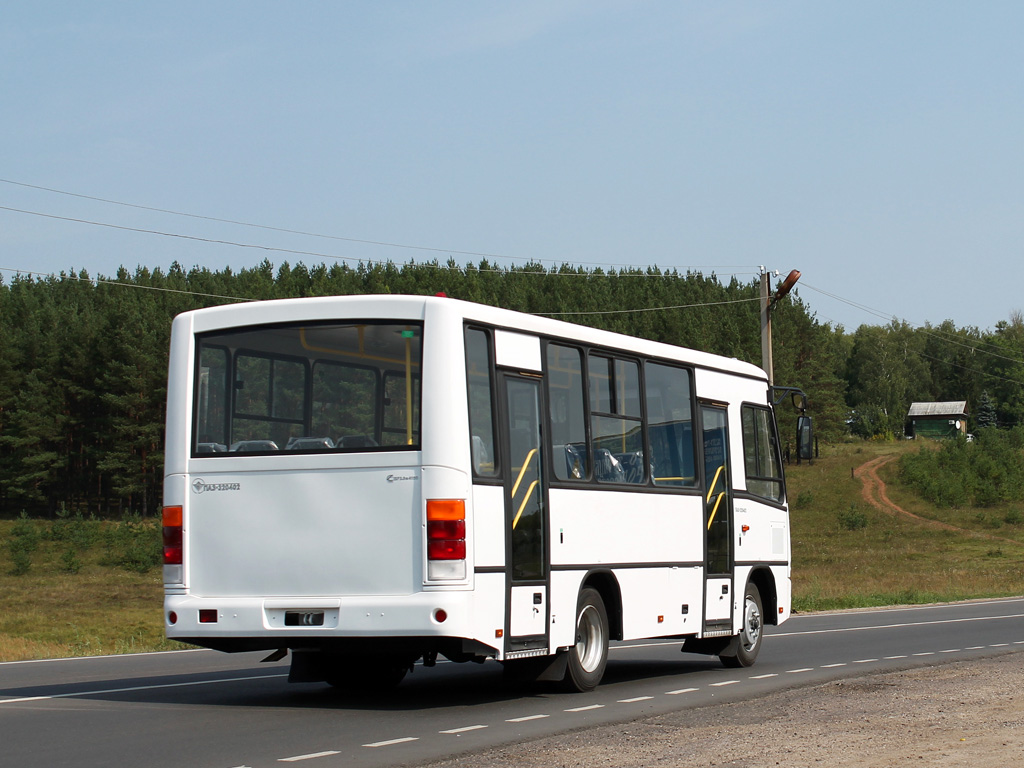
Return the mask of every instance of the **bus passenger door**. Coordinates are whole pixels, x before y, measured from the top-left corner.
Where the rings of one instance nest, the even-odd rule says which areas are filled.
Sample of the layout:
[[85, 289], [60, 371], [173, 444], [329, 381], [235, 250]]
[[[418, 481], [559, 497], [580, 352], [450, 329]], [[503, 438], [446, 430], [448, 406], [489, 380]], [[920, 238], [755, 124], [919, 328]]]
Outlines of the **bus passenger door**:
[[548, 614], [547, 499], [540, 427], [543, 410], [541, 406], [541, 379], [505, 373], [502, 378], [504, 383], [504, 438], [507, 463], [505, 495], [506, 563], [507, 600], [506, 657], [533, 655], [530, 650], [548, 649]]
[[701, 409], [702, 418], [704, 487], [705, 587], [704, 636], [714, 636], [732, 633], [733, 582], [732, 491], [729, 469], [729, 451], [726, 408], [704, 404]]

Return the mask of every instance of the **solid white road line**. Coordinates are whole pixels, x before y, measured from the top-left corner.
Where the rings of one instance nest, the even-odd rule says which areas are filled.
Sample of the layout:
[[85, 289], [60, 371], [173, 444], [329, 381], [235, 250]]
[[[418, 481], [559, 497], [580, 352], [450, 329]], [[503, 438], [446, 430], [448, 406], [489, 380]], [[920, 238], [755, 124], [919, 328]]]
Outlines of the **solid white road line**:
[[85, 691], [6, 699], [0, 699], [0, 705], [50, 700], [63, 698], [84, 697], [108, 694], [196, 686], [287, 677], [287, 674], [274, 674], [272, 675], [265, 675], [216, 679], [129, 687]]

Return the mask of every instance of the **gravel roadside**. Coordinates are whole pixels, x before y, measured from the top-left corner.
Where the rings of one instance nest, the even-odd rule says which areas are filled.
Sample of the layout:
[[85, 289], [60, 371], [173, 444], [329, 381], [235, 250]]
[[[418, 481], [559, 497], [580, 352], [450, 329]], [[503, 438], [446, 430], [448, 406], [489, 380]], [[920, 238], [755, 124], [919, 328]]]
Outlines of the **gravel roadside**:
[[748, 702], [710, 706], [533, 741], [430, 764], [430, 768], [554, 768], [715, 766], [721, 768], [757, 768], [776, 765], [793, 768], [827, 765], [836, 768], [903, 768], [908, 765], [977, 768], [1013, 768], [1024, 765], [1024, 653], [1009, 653], [1001, 656], [892, 673], [879, 673], [806, 688], [791, 689]]

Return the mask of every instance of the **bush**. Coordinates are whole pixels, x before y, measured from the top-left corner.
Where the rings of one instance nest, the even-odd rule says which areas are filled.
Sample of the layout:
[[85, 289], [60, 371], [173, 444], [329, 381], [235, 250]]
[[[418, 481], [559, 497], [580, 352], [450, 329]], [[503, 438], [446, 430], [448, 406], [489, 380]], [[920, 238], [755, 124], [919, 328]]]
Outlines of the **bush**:
[[61, 570], [66, 573], [77, 574], [81, 569], [82, 563], [78, 556], [76, 551], [73, 547], [69, 547], [64, 553], [61, 558]]
[[868, 519], [866, 514], [858, 508], [856, 504], [851, 504], [848, 510], [839, 512], [838, 517], [841, 527], [846, 530], [853, 531], [862, 529], [867, 527], [868, 523]]
[[105, 544], [107, 551], [101, 564], [117, 566], [131, 571], [143, 573], [159, 564], [162, 560], [162, 545], [161, 530], [153, 520], [146, 520], [137, 514], [127, 514], [118, 524], [108, 527], [105, 532]]
[[808, 509], [814, 506], [814, 496], [812, 492], [805, 490], [800, 493], [793, 504], [793, 508], [800, 509]]
[[38, 548], [41, 536], [35, 522], [29, 519], [24, 510], [11, 530], [10, 538], [5, 542], [11, 561], [11, 567], [10, 574], [15, 575], [23, 575], [29, 572], [32, 563], [31, 556]]
[[65, 542], [69, 544], [78, 552], [86, 551], [99, 542], [101, 535], [101, 523], [91, 516], [87, 521], [79, 511], [73, 515], [62, 505], [56, 514], [56, 519], [50, 524], [49, 533], [49, 538], [56, 542]]
[[978, 431], [977, 439], [971, 443], [960, 437], [943, 442], [939, 448], [924, 446], [916, 453], [904, 455], [900, 461], [900, 475], [903, 482], [916, 490], [927, 500], [938, 506], [947, 508], [974, 507], [991, 507], [1009, 501], [1024, 501], [1024, 452], [1020, 449], [1024, 441], [1024, 428], [1018, 427], [1013, 430], [984, 429]]

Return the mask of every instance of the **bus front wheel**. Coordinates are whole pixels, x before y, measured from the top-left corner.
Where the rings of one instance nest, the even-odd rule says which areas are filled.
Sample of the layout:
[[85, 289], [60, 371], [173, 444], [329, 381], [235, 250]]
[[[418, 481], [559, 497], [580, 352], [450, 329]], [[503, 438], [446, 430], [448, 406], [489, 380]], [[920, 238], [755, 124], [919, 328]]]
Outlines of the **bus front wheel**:
[[759, 653], [763, 638], [763, 609], [759, 589], [753, 584], [748, 582], [744, 596], [743, 619], [741, 629], [735, 643], [735, 655], [721, 655], [720, 658], [724, 666], [733, 668], [748, 667], [753, 665]]
[[600, 682], [604, 674], [608, 659], [609, 623], [606, 607], [600, 593], [591, 587], [586, 587], [579, 593], [575, 637], [575, 645], [567, 650], [568, 660], [564, 684], [569, 691], [585, 692], [593, 690]]

